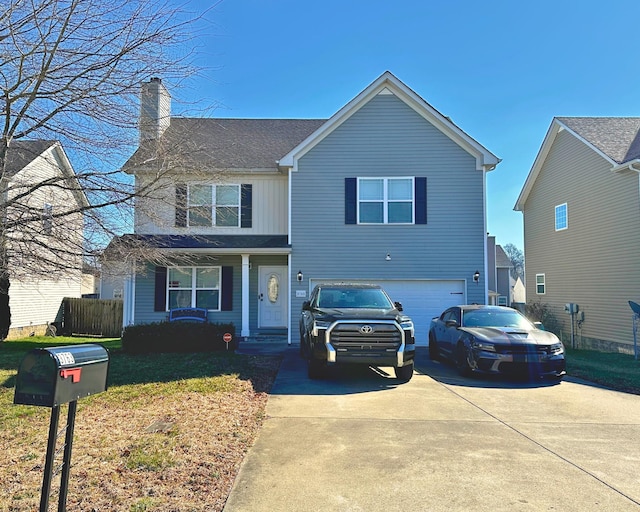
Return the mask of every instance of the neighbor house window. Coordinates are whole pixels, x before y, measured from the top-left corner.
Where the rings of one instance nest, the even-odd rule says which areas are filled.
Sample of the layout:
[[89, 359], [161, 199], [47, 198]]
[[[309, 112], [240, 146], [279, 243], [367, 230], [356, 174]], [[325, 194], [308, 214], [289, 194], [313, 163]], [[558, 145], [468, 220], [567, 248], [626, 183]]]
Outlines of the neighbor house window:
[[213, 185], [193, 184], [188, 187], [187, 201], [188, 215], [188, 226], [192, 227], [199, 226], [240, 227], [240, 207], [241, 203], [240, 196], [241, 189], [240, 185]]
[[46, 235], [51, 235], [53, 228], [53, 207], [51, 204], [45, 203], [42, 212], [43, 233]]
[[167, 295], [168, 309], [191, 307], [204, 308], [210, 310], [220, 310], [220, 283], [221, 267], [170, 267], [168, 271], [167, 288]]
[[555, 231], [563, 230], [568, 228], [568, 223], [567, 204], [565, 203], [555, 207]]
[[545, 274], [536, 274], [536, 293], [540, 295], [546, 294], [545, 293]]
[[414, 224], [414, 180], [411, 176], [406, 178], [358, 178], [358, 224]]

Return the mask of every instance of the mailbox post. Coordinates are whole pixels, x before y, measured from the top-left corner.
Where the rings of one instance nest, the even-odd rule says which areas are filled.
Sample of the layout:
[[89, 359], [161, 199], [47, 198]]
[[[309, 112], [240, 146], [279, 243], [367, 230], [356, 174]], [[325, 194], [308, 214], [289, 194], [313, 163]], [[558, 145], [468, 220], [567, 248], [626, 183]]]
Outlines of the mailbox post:
[[40, 505], [40, 512], [48, 512], [48, 507], [51, 483], [54, 476], [54, 463], [61, 405], [68, 403], [68, 409], [58, 505], [58, 512], [64, 512], [66, 508], [66, 500], [71, 459], [73, 435], [78, 399], [106, 391], [109, 360], [108, 350], [97, 344], [81, 344], [75, 345], [35, 349], [28, 353], [22, 361], [17, 374], [14, 398], [14, 404], [52, 407]]

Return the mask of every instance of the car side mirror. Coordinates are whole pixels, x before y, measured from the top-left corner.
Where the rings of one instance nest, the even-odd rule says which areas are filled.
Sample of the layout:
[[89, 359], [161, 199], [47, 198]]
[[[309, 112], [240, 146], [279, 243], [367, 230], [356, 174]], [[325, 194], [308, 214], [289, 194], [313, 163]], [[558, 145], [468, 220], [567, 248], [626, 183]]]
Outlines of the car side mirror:
[[537, 329], [542, 330], [546, 330], [542, 322], [536, 321], [537, 322], [533, 322], [533, 324]]
[[447, 320], [444, 324], [448, 327], [453, 327], [457, 328], [459, 327], [459, 323], [455, 320]]
[[302, 306], [302, 310], [305, 311], [309, 311], [311, 309], [310, 306], [310, 301], [304, 301]]
[[399, 302], [394, 302], [394, 305], [397, 310], [401, 312], [402, 310], [403, 312], [403, 307], [401, 303]]

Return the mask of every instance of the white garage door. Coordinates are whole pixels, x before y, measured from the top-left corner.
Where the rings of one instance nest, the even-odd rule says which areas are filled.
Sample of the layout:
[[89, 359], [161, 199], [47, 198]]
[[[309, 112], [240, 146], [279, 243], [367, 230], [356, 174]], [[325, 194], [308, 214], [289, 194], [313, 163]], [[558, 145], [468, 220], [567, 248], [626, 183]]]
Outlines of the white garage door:
[[[416, 332], [416, 343], [420, 346], [428, 346], [428, 330], [432, 318], [439, 315], [447, 308], [451, 306], [466, 303], [464, 280], [424, 280], [420, 281], [410, 280], [371, 280], [363, 281], [351, 280], [348, 282], [364, 282], [377, 283], [385, 289], [393, 301], [401, 302], [405, 313], [413, 319]], [[317, 282], [329, 283], [334, 282], [344, 282], [339, 280], [318, 280]]]

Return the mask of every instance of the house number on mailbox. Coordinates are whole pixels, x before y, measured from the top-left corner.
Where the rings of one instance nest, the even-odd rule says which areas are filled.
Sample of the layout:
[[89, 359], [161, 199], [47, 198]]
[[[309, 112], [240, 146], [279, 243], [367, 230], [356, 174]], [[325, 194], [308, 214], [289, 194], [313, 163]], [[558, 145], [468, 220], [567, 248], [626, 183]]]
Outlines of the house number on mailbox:
[[268, 298], [271, 303], [275, 303], [277, 301], [279, 293], [279, 283], [277, 274], [270, 274], [267, 285], [267, 292]]

